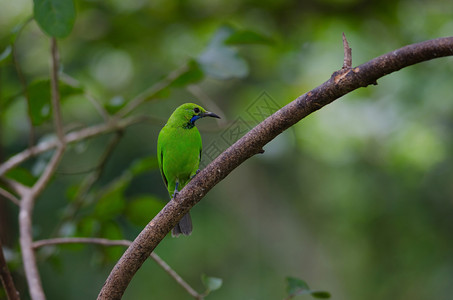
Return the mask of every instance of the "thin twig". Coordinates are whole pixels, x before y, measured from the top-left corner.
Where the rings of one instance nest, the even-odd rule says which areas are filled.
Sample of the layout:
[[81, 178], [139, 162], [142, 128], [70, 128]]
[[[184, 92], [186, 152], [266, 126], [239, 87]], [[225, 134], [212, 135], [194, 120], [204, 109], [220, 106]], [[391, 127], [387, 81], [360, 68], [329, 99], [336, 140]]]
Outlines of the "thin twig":
[[[48, 239], [36, 241], [33, 244], [33, 248], [36, 249], [41, 247], [54, 245], [65, 244], [81, 244], [79, 243], [88, 244], [95, 244], [105, 246], [122, 246], [129, 247], [132, 241], [126, 240], [113, 240], [102, 238], [91, 238], [76, 237], [72, 238], [58, 238]], [[162, 259], [156, 253], [152, 252], [150, 256], [155, 262], [195, 299], [201, 299], [204, 297], [197, 292], [176, 272]]]
[[35, 249], [47, 246], [65, 244], [96, 244], [106, 246], [123, 246], [128, 247], [132, 242], [128, 240], [113, 240], [102, 238], [96, 238], [74, 237], [69, 237], [67, 238], [54, 238], [35, 241], [32, 246]]
[[52, 59], [51, 70], [51, 95], [53, 114], [54, 124], [56, 132], [58, 139], [61, 143], [64, 143], [64, 139], [63, 124], [61, 114], [60, 102], [59, 83], [58, 79], [59, 65], [59, 55], [56, 38], [52, 36], [51, 41], [51, 54]]
[[342, 35], [343, 45], [344, 50], [344, 54], [343, 69], [348, 69], [352, 68], [352, 50], [349, 46], [349, 44], [343, 31]]
[[45, 297], [36, 263], [36, 260], [32, 245], [33, 241], [32, 234], [32, 216], [36, 197], [42, 192], [53, 175], [64, 152], [65, 147], [62, 144], [57, 150], [48, 164], [46, 168], [38, 180], [31, 189], [22, 195], [19, 216], [20, 240], [20, 244], [24, 268], [31, 297], [34, 300], [44, 300]]
[[32, 193], [35, 197], [39, 195], [44, 189], [47, 185], [54, 173], [63, 155], [65, 150], [65, 146], [60, 146], [52, 157], [50, 161], [46, 167], [44, 171], [40, 177], [34, 185], [31, 190]]
[[7, 296], [7, 299], [12, 300], [20, 300], [19, 293], [16, 288], [13, 280], [7, 265], [7, 263], [4, 257], [1, 239], [0, 240], [0, 279], [1, 281]]
[[18, 198], [17, 197], [10, 193], [6, 190], [2, 188], [0, 188], [0, 194], [4, 197], [10, 200], [15, 204], [19, 206], [20, 206], [20, 202]]
[[156, 83], [140, 94], [130, 101], [129, 101], [127, 105], [122, 108], [115, 116], [117, 118], [121, 118], [125, 116], [131, 112], [140, 105], [145, 102], [153, 98], [166, 88], [170, 86], [173, 82], [175, 80], [182, 74], [188, 70], [188, 65], [186, 64], [172, 72], [166, 77], [162, 80]]
[[[65, 144], [69, 144], [90, 138], [99, 135], [111, 132], [116, 130], [123, 129], [137, 123], [147, 120], [147, 117], [143, 116], [131, 116], [131, 117], [119, 120], [112, 120], [107, 123], [103, 123], [72, 132], [66, 134], [64, 141]], [[48, 140], [40, 143], [33, 147], [24, 150], [9, 158], [7, 161], [0, 165], [0, 176], [2, 176], [9, 170], [15, 167], [30, 158], [37, 155], [55, 148], [58, 146], [58, 141], [54, 139], [55, 140]]]
[[99, 114], [103, 119], [105, 121], [109, 121], [110, 117], [107, 111], [106, 110], [93, 95], [84, 89], [83, 88], [82, 84], [75, 78], [65, 73], [60, 73], [60, 80], [65, 83], [75, 88], [79, 88], [84, 90], [84, 95], [90, 102], [94, 107]]
[[32, 188], [22, 194], [19, 216], [20, 240], [21, 250], [26, 277], [29, 288], [31, 298], [34, 300], [44, 300], [45, 297], [36, 262], [35, 254], [32, 245], [33, 241], [32, 232], [32, 217], [35, 201], [47, 185], [54, 173], [65, 151], [65, 138], [63, 132], [63, 127], [60, 108], [60, 95], [58, 87], [58, 59], [59, 61], [56, 39], [52, 37], [51, 42], [51, 55], [52, 59], [51, 76], [51, 99], [54, 123], [56, 133], [58, 138], [56, 147], [57, 148], [46, 168]]
[[205, 108], [210, 107], [208, 108], [216, 113], [216, 114], [220, 115], [221, 118], [216, 120], [219, 126], [225, 126], [227, 122], [225, 116], [225, 115], [218, 105], [213, 101], [211, 99], [198, 85], [193, 84], [188, 86], [185, 88], [206, 106]]
[[[171, 85], [173, 81], [177, 79], [182, 74], [187, 70], [188, 66], [185, 65], [170, 74], [163, 80], [158, 82], [134, 98], [116, 114], [114, 118], [109, 118], [108, 122], [97, 125], [66, 134], [62, 140], [66, 144], [86, 139], [87, 138], [127, 127], [133, 124], [137, 123], [146, 119], [144, 116], [136, 116], [122, 119], [124, 117], [144, 102], [154, 97], [160, 92]], [[43, 142], [33, 147], [31, 147], [13, 156], [4, 163], [0, 165], [0, 176], [3, 176], [6, 172], [33, 156], [57, 147], [58, 142], [54, 140], [52, 141]], [[56, 124], [61, 123], [61, 118], [60, 121], [55, 121]]]
[[91, 187], [98, 181], [102, 174], [108, 161], [117, 145], [121, 141], [122, 135], [122, 130], [118, 130], [115, 134], [110, 141], [100, 159], [100, 163], [96, 166], [89, 176], [85, 177], [78, 190], [76, 195], [68, 208], [56, 228], [55, 232], [59, 231], [62, 224], [69, 220], [74, 219], [75, 215], [80, 209], [86, 201], [86, 198]]
[[110, 117], [108, 113], [100, 103], [95, 98], [91, 93], [87, 92], [85, 92], [85, 96], [95, 108], [104, 121], [109, 121]]
[[21, 196], [23, 195], [29, 191], [29, 187], [26, 186], [16, 181], [9, 178], [0, 177], [0, 181], [4, 183], [14, 191], [17, 195]]
[[181, 276], [174, 271], [168, 264], [153, 252], [152, 252], [150, 256], [161, 267], [181, 286], [193, 297], [196, 299], [203, 299], [203, 295], [200, 294], [193, 289], [188, 283], [183, 280]]

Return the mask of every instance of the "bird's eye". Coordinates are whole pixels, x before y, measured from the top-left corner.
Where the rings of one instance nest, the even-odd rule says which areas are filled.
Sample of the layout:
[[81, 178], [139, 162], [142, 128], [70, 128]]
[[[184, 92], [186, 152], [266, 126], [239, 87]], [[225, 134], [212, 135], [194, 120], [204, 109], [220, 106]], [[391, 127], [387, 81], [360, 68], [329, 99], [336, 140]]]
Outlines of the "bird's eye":
[[200, 111], [201, 110], [197, 107], [196, 106], [193, 110], [197, 115]]

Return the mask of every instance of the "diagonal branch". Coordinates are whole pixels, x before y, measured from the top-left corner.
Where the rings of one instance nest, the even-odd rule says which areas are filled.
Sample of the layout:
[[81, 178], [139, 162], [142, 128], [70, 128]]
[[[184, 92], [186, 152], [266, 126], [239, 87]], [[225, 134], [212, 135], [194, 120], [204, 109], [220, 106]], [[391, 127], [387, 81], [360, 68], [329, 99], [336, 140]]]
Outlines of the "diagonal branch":
[[[99, 135], [123, 129], [132, 125], [146, 120], [147, 118], [143, 116], [132, 116], [127, 118], [115, 121], [113, 120], [109, 122], [96, 125], [72, 132], [66, 134], [64, 140], [64, 144], [69, 144], [93, 137]], [[0, 176], [3, 176], [6, 172], [32, 157], [47, 151], [57, 148], [58, 144], [58, 140], [47, 140], [49, 141], [42, 142], [35, 146], [27, 149], [9, 158], [7, 161], [0, 165]]]
[[184, 187], [177, 196], [169, 202], [141, 232], [114, 267], [98, 295], [98, 299], [120, 299], [135, 274], [149, 255], [168, 233], [191, 208], [217, 184], [247, 159], [260, 152], [263, 147], [281, 133], [298, 122], [305, 117], [346, 94], [361, 87], [365, 87], [375, 83], [377, 79], [411, 65], [436, 58], [453, 55], [453, 37], [446, 37], [406, 46], [378, 57], [357, 67], [346, 70], [341, 70], [334, 73], [331, 78], [316, 88], [300, 96], [259, 124], [221, 154]]
[[69, 206], [65, 210], [63, 215], [56, 228], [55, 232], [59, 231], [64, 223], [75, 218], [77, 212], [79, 212], [81, 207], [85, 204], [87, 196], [89, 192], [95, 183], [99, 180], [105, 169], [105, 167], [108, 161], [116, 147], [121, 140], [123, 133], [120, 129], [115, 134], [110, 141], [100, 159], [100, 163], [95, 168], [88, 176], [86, 176], [80, 185], [74, 198]]
[[[58, 106], [53, 106], [57, 111], [54, 120], [55, 128], [56, 126], [58, 140], [66, 144], [75, 142], [105, 133], [119, 130], [139, 122], [144, 121], [145, 117], [141, 116], [124, 117], [145, 102], [155, 97], [161, 92], [168, 87], [182, 74], [188, 70], [188, 65], [186, 64], [171, 73], [166, 77], [153, 85], [127, 103], [117, 114], [110, 118], [102, 110], [101, 114], [107, 121], [104, 123], [83, 129], [63, 135], [61, 116], [60, 110], [58, 102], [54, 103]], [[9, 158], [7, 161], [0, 165], [0, 178], [9, 170], [15, 167], [26, 160], [43, 152], [56, 148], [59, 145], [57, 140], [43, 142], [29, 148]], [[58, 76], [58, 62], [53, 59], [52, 72], [53, 72], [52, 79], [52, 89], [53, 95], [58, 85]], [[52, 51], [53, 57], [58, 57], [58, 51], [56, 47], [56, 42], [52, 38]], [[87, 95], [90, 101], [95, 100], [89, 95]], [[71, 79], [66, 76], [63, 77], [67, 80]]]
[[224, 126], [228, 123], [225, 119], [225, 115], [221, 108], [213, 101], [212, 100], [199, 86], [195, 84], [191, 84], [186, 87], [186, 88], [197, 100], [201, 102], [204, 107], [208, 107], [217, 113], [221, 118], [215, 120], [219, 126], [220, 127]]
[[170, 86], [179, 76], [188, 70], [188, 65], [186, 64], [181, 67], [177, 69], [172, 72], [166, 77], [160, 81], [156, 83], [146, 90], [127, 103], [127, 105], [123, 107], [120, 111], [118, 111], [115, 117], [120, 118], [124, 117], [135, 109], [143, 103], [155, 97], [166, 88]]
[[17, 197], [6, 190], [0, 187], [0, 195], [1, 195], [6, 198], [12, 201], [12, 202], [18, 206], [20, 205], [20, 201]]

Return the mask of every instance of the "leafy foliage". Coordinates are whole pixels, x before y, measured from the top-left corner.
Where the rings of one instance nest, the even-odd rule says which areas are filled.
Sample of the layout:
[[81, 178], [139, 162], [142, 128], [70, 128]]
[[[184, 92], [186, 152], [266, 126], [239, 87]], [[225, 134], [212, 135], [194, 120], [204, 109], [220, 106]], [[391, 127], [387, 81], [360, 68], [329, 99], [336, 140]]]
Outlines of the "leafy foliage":
[[[34, 126], [38, 126], [42, 124], [46, 121], [50, 120], [52, 114], [51, 107], [51, 102], [50, 79], [38, 79], [31, 83], [27, 89], [29, 99], [30, 117]], [[77, 88], [69, 85], [62, 81], [61, 80], [59, 84], [60, 96], [63, 101], [70, 96], [79, 94], [83, 92], [82, 88]]]
[[[452, 66], [447, 58], [444, 63], [435, 61], [402, 71], [380, 81], [378, 86], [357, 91], [308, 118], [268, 146], [265, 154], [247, 163], [209, 193], [206, 200], [193, 210], [195, 233], [188, 239], [166, 239], [158, 248], [190, 282], [195, 282], [201, 273], [211, 269], [225, 278], [225, 287], [215, 295], [218, 299], [283, 298], [278, 275], [309, 270], [306, 279], [327, 286], [336, 299], [443, 299], [450, 296], [452, 262], [448, 258], [452, 251], [453, 210], [449, 201], [452, 197], [453, 160], [451, 86]], [[99, 176], [85, 194], [79, 191], [91, 173], [65, 174], [57, 173], [38, 202], [34, 217], [34, 239], [52, 237], [56, 232], [64, 236], [90, 236], [132, 239], [164, 202], [167, 196], [157, 170], [154, 155], [157, 132], [170, 112], [181, 102], [199, 101], [184, 88], [195, 83], [223, 111], [229, 124], [266, 108], [257, 97], [264, 90], [281, 105], [326, 80], [342, 63], [341, 32], [345, 32], [353, 49], [353, 63], [357, 64], [407, 44], [450, 34], [452, 3], [439, 0], [424, 2], [405, 0], [372, 2], [360, 1], [196, 2], [153, 1], [77, 1], [77, 30], [73, 30], [75, 11], [73, 1], [34, 1], [34, 18], [47, 35], [65, 39], [59, 41], [62, 71], [79, 80], [84, 89], [72, 90], [60, 82], [65, 128], [68, 132], [105, 121], [99, 115], [95, 105], [113, 115], [138, 95], [181, 66], [185, 71], [172, 78], [168, 87], [153, 95], [150, 100], [132, 113], [148, 117], [146, 122], [129, 127]], [[31, 2], [18, 1], [13, 5], [2, 5], [0, 35], [0, 104], [1, 162], [27, 147], [30, 133], [27, 118], [31, 119], [39, 142], [43, 136], [54, 138], [50, 124], [49, 85], [43, 74], [48, 74], [48, 41], [30, 20]], [[83, 285], [73, 297], [93, 299], [106, 277], [98, 262], [112, 263], [122, 249], [83, 252], [84, 247], [77, 247], [69, 254], [66, 248], [57, 251], [59, 268], [43, 258], [40, 271], [50, 298], [69, 299], [68, 291]], [[152, 292], [155, 299], [182, 298], [184, 291], [161, 288], [175, 284], [165, 276], [155, 276], [154, 269], [146, 267], [124, 299], [139, 299]], [[61, 162], [60, 170], [79, 170], [81, 164], [95, 166], [106, 145], [100, 136], [84, 141], [83, 152], [70, 149]], [[10, 171], [6, 176], [28, 186], [32, 185], [49, 159], [48, 152]], [[207, 126], [203, 129], [204, 157], [222, 150], [226, 139], [237, 127], [220, 128]], [[11, 205], [0, 211], [0, 218], [12, 229], [16, 228], [17, 208]], [[313, 291], [296, 279], [291, 284], [294, 295], [328, 296], [323, 292]], [[26, 109], [24, 89], [31, 91], [31, 111]], [[79, 94], [89, 92], [98, 103], [93, 104]], [[86, 276], [86, 262], [93, 264], [93, 276]], [[17, 66], [24, 72], [25, 88], [16, 70]], [[17, 239], [13, 239], [11, 248], [17, 257]], [[63, 222], [61, 230], [54, 230], [59, 221]], [[295, 262], [293, 253], [304, 254]], [[19, 64], [14, 66], [13, 48]]]
[[223, 281], [221, 278], [207, 276], [206, 274], [202, 274], [201, 278], [202, 282], [206, 289], [204, 295], [207, 295], [213, 291], [217, 290], [222, 287]]
[[200, 66], [196, 60], [192, 59], [188, 62], [186, 70], [175, 79], [173, 81], [171, 85], [174, 87], [184, 87], [190, 84], [192, 84], [196, 83], [200, 81], [204, 78], [204, 74], [200, 67]]
[[314, 291], [309, 288], [306, 282], [300, 279], [293, 277], [288, 277], [286, 278], [287, 284], [287, 292], [289, 297], [294, 297], [298, 295], [301, 295], [308, 294], [315, 298], [330, 298], [330, 293], [323, 291]]
[[32, 174], [28, 169], [22, 168], [14, 168], [6, 173], [6, 177], [10, 179], [14, 180], [26, 186], [31, 186], [36, 182], [37, 178], [34, 176]]
[[155, 216], [164, 206], [164, 202], [160, 199], [154, 196], [142, 195], [135, 198], [131, 200], [126, 209], [125, 215], [131, 223], [138, 226], [142, 228], [148, 224], [150, 220], [150, 216]]
[[13, 46], [9, 45], [0, 53], [0, 65], [5, 62], [8, 58], [10, 58], [12, 51], [12, 47]]
[[68, 36], [72, 30], [75, 20], [76, 13], [75, 12], [75, 8], [73, 0], [34, 0], [34, 17], [44, 32], [50, 36], [61, 38]]
[[222, 79], [228, 79], [236, 77], [241, 78], [245, 77], [248, 74], [249, 70], [247, 62], [239, 56], [238, 51], [232, 47], [226, 44], [227, 39], [233, 35], [234, 31], [231, 27], [223, 26], [216, 32], [207, 48], [198, 58], [199, 63], [204, 72], [215, 78]]
[[249, 30], [237, 30], [232, 34], [225, 40], [225, 44], [230, 45], [237, 45], [256, 44], [271, 45], [275, 42], [270, 38], [253, 31]]

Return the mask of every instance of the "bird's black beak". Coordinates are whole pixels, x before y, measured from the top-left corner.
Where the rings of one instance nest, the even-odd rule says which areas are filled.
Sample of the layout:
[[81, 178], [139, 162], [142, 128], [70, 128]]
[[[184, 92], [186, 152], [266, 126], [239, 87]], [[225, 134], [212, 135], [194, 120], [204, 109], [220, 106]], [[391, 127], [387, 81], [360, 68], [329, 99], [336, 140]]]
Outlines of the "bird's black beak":
[[212, 117], [221, 119], [220, 118], [220, 117], [214, 113], [210, 112], [206, 111], [208, 112], [201, 113], [200, 116], [201, 117]]

